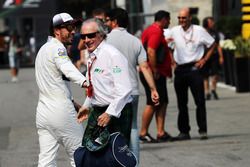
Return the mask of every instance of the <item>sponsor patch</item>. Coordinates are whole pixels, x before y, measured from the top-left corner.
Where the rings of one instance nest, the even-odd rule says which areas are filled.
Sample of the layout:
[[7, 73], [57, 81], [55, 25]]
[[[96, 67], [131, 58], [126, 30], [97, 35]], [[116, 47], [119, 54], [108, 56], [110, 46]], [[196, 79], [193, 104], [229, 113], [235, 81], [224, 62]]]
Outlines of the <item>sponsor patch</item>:
[[94, 73], [103, 73], [104, 71], [104, 70], [99, 68], [95, 68], [94, 71]]
[[120, 67], [117, 66], [113, 68], [113, 73], [121, 73], [121, 71], [122, 71]]
[[67, 52], [65, 48], [59, 48], [58, 51], [58, 55], [61, 56], [67, 56]]

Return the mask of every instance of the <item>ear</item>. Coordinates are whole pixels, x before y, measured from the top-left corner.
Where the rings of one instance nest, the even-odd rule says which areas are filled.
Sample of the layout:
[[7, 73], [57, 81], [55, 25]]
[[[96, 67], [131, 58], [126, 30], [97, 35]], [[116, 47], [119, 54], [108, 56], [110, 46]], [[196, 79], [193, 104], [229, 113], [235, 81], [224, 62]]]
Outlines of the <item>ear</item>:
[[111, 21], [112, 28], [114, 28], [118, 26], [117, 24], [117, 20], [116, 19]]
[[57, 36], [60, 34], [60, 29], [58, 28], [54, 28], [54, 35]]
[[190, 15], [189, 18], [190, 22], [192, 19], [192, 15]]

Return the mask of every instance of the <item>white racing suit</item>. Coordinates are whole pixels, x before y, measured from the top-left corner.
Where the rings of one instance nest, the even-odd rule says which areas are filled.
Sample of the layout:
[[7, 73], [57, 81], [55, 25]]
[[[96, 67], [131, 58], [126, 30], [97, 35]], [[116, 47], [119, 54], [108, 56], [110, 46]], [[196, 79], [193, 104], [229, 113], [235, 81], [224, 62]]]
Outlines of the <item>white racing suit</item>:
[[39, 157], [38, 167], [56, 167], [56, 158], [59, 147], [60, 144], [65, 147], [66, 151], [70, 158], [71, 166], [75, 166], [73, 155], [74, 152], [81, 144], [83, 133], [83, 129], [82, 124], [77, 124], [77, 115], [71, 97], [71, 91], [67, 84], [68, 81], [62, 79], [63, 74], [73, 82], [81, 86], [86, 79], [76, 68], [72, 63], [67, 54], [66, 48], [64, 46], [60, 41], [55, 38], [49, 37], [49, 41], [41, 47], [37, 55], [35, 65], [35, 72], [37, 84], [39, 88], [39, 98], [36, 116], [36, 123], [39, 139], [40, 150]]

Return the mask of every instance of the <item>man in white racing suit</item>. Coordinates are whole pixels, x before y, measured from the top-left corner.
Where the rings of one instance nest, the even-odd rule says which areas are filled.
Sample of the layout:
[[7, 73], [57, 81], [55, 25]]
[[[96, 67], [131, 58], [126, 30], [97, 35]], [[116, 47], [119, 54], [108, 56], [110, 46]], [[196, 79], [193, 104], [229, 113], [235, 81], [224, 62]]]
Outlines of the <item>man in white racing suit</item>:
[[81, 145], [83, 133], [83, 128], [81, 124], [77, 123], [77, 113], [73, 103], [70, 89], [68, 83], [64, 78], [66, 78], [82, 87], [86, 80], [85, 78], [72, 63], [67, 53], [65, 46], [66, 45], [71, 43], [73, 38], [73, 34], [75, 30], [75, 24], [77, 23], [68, 13], [61, 13], [54, 16], [51, 23], [49, 39], [40, 49], [37, 55], [35, 66], [35, 72], [37, 84], [39, 88], [39, 98], [36, 116], [36, 123], [39, 140], [40, 150], [38, 163], [38, 167], [56, 167], [56, 159], [58, 150], [60, 144], [64, 147], [70, 159], [71, 167], [75, 166], [73, 155], [74, 151]]

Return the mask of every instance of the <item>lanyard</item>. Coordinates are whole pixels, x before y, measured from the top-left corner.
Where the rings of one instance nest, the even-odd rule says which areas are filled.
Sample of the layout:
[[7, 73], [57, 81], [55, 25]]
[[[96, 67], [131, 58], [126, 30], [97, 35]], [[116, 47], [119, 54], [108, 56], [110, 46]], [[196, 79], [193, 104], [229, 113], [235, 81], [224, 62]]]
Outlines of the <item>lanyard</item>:
[[[186, 39], [186, 32], [183, 30], [181, 33], [182, 36], [184, 40], [186, 45], [189, 43], [193, 43], [195, 41], [191, 38], [193, 38], [193, 27], [191, 24], [191, 31], [190, 29], [191, 32], [189, 40], [187, 37]], [[190, 33], [188, 31], [190, 30], [187, 30], [187, 33]]]
[[89, 85], [87, 88], [87, 95], [88, 97], [92, 97], [93, 95], [93, 86], [91, 80], [91, 71], [90, 73], [93, 64], [96, 59], [96, 57], [93, 53], [91, 56], [90, 54], [90, 61], [88, 63], [88, 71]]

